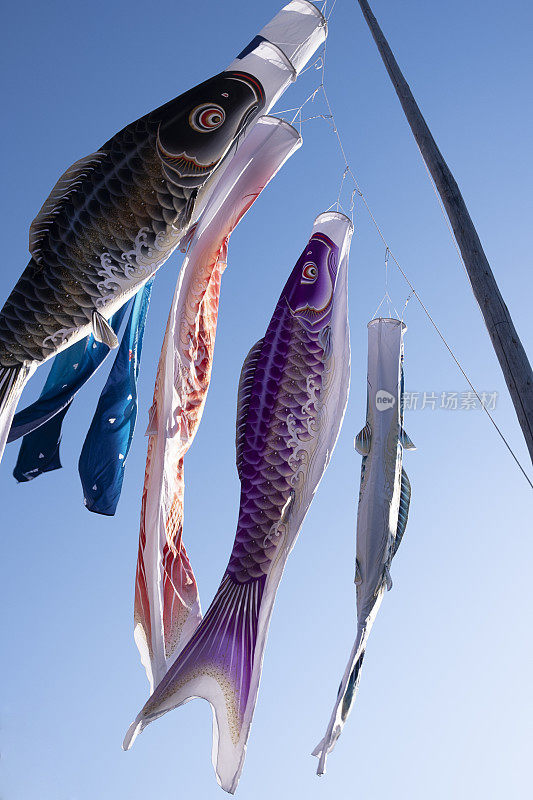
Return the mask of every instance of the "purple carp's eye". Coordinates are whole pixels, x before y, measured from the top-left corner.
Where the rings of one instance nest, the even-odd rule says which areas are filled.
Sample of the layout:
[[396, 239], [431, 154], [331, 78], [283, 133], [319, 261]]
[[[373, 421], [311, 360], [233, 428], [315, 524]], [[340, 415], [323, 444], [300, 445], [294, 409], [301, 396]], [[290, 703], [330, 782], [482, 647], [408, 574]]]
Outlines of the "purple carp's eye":
[[301, 283], [309, 284], [315, 282], [318, 276], [318, 270], [316, 265], [312, 262], [307, 262], [304, 266], [302, 272], [302, 278]]
[[193, 129], [199, 132], [204, 133], [210, 132], [220, 127], [223, 123], [225, 119], [225, 112], [221, 107], [213, 103], [203, 104], [198, 106], [190, 112], [189, 119], [190, 124]]

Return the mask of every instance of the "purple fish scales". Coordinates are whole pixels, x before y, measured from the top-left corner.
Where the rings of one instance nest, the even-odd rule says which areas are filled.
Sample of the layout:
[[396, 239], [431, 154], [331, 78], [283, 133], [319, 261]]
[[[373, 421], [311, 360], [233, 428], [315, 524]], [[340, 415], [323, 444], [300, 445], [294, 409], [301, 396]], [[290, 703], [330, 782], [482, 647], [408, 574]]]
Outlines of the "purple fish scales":
[[305, 444], [313, 438], [310, 423], [316, 413], [324, 367], [324, 348], [319, 340], [319, 332], [309, 332], [294, 316], [283, 296], [277, 307], [266, 335], [256, 369], [251, 400], [246, 422], [246, 444], [243, 449], [240, 470], [242, 484], [240, 509], [237, 533], [227, 572], [238, 583], [260, 578], [267, 574], [282, 534], [277, 527], [282, 515], [282, 510], [290, 499], [293, 486], [292, 480], [300, 467], [302, 454], [294, 453], [298, 443]]

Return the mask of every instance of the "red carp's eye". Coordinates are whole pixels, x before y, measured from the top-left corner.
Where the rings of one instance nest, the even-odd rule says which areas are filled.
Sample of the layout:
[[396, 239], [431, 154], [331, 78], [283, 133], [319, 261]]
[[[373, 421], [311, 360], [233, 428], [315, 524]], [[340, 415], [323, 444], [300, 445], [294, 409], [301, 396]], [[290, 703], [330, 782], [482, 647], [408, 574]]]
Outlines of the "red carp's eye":
[[315, 282], [318, 276], [318, 270], [315, 264], [309, 262], [304, 265], [302, 272], [302, 283], [311, 283]]
[[216, 129], [222, 125], [225, 119], [225, 112], [220, 106], [213, 104], [202, 104], [191, 111], [189, 117], [189, 121], [192, 128], [199, 132], [210, 132]]

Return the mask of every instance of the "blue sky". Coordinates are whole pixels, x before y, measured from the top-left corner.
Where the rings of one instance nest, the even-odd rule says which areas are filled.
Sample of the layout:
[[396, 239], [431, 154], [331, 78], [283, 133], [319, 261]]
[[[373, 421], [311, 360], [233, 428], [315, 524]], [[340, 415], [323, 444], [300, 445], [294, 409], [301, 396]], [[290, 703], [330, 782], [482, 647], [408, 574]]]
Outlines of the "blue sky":
[[[238, 796], [244, 800], [299, 796], [336, 800], [356, 793], [361, 800], [529, 797], [533, 707], [530, 671], [533, 655], [530, 618], [532, 549], [531, 490], [480, 410], [407, 410], [405, 425], [418, 450], [405, 456], [413, 491], [409, 525], [393, 569], [394, 588], [385, 598], [370, 641], [357, 704], [322, 779], [315, 778], [316, 761], [308, 755], [323, 733], [354, 634], [354, 533], [360, 462], [351, 445], [365, 413], [366, 327], [384, 293], [384, 247], [359, 200], [349, 275], [353, 386], [336, 452], [290, 556], [273, 615], [259, 696]], [[98, 375], [77, 400], [64, 425], [63, 470], [17, 486], [11, 475], [18, 447], [8, 446], [0, 469], [3, 633], [0, 797], [10, 800], [129, 800], [222, 797], [211, 767], [211, 712], [206, 702], [194, 701], [150, 726], [128, 754], [120, 750], [123, 734], [146, 697], [147, 683], [132, 636], [133, 585], [146, 443], [143, 434], [168, 307], [181, 262], [176, 255], [158, 273], [149, 315], [140, 382], [140, 416], [116, 518], [92, 516], [82, 506], [76, 461], [106, 374]], [[56, 180], [69, 164], [94, 150], [127, 123], [225, 67], [282, 3], [117, 1], [35, 3], [19, 0], [3, 10], [3, 123], [1, 134], [3, 249], [0, 295], [3, 302], [26, 264], [28, 227]], [[456, 176], [524, 345], [533, 353], [530, 319], [531, 255], [531, 5], [523, 0], [502, 3], [449, 0], [445, 4], [375, 0], [374, 9], [440, 146]], [[232, 237], [223, 287], [213, 378], [202, 426], [186, 463], [186, 542], [206, 608], [218, 584], [232, 545], [238, 506], [238, 483], [234, 462], [234, 422], [237, 381], [244, 356], [266, 328], [279, 293], [309, 234], [315, 216], [336, 200], [343, 164], [328, 122], [317, 118], [303, 124], [304, 144], [264, 193]], [[329, 26], [327, 88], [351, 166], [388, 241], [477, 387], [499, 394], [494, 416], [525, 465], [529, 460], [489, 339], [406, 121], [355, 1], [338, 0]], [[407, 391], [464, 393], [469, 389], [414, 299], [406, 310], [405, 362]], [[280, 109], [299, 105], [318, 83], [318, 72], [309, 69], [281, 100]], [[388, 288], [398, 309], [403, 306], [409, 291], [391, 263]], [[47, 370], [32, 379], [23, 402], [37, 396]]]

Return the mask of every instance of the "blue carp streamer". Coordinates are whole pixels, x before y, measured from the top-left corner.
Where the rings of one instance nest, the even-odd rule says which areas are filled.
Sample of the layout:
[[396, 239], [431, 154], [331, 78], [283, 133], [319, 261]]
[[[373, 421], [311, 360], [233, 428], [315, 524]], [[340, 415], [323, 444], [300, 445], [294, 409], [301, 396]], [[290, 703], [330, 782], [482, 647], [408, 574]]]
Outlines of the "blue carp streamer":
[[120, 497], [126, 460], [132, 441], [137, 414], [137, 385], [145, 326], [153, 282], [152, 278], [135, 297], [129, 320], [111, 371], [98, 403], [96, 411], [83, 446], [79, 462], [79, 471], [84, 493], [84, 503], [90, 511], [106, 515], [114, 515]]

